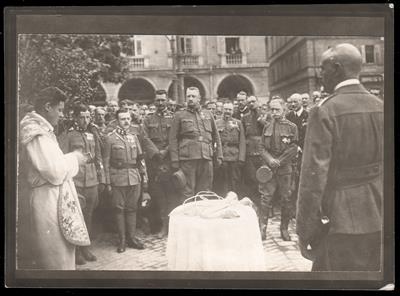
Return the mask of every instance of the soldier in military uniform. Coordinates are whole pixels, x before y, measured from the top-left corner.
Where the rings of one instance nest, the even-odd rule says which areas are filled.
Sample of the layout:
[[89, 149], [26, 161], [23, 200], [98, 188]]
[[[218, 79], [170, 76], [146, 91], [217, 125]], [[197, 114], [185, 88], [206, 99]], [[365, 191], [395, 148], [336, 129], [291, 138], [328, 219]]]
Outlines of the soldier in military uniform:
[[221, 167], [221, 172], [223, 177], [221, 181], [222, 188], [221, 195], [225, 196], [228, 191], [232, 191], [239, 193], [241, 189], [240, 187], [241, 181], [241, 170], [245, 163], [246, 147], [244, 129], [241, 121], [232, 117], [233, 111], [233, 103], [224, 103], [224, 118], [216, 121], [217, 128], [220, 134], [223, 154], [223, 163]]
[[[78, 174], [73, 178], [77, 192], [79, 195], [84, 219], [90, 236], [93, 237], [92, 224], [92, 220], [94, 211], [98, 204], [98, 188], [99, 182], [104, 183], [104, 174], [100, 144], [98, 136], [89, 128], [90, 122], [90, 112], [88, 106], [79, 103], [74, 109], [75, 124], [68, 131], [64, 136], [59, 139], [61, 148], [64, 153], [68, 153], [76, 150], [80, 150], [84, 154], [88, 156], [88, 162], [80, 166]], [[76, 264], [84, 264], [88, 261], [95, 261], [97, 258], [90, 251], [88, 247], [76, 247]]]
[[140, 143], [136, 135], [129, 132], [131, 120], [131, 115], [127, 109], [119, 109], [116, 114], [118, 121], [118, 125], [116, 129], [107, 136], [105, 145], [104, 162], [104, 166], [106, 177], [107, 190], [111, 192], [112, 206], [115, 212], [115, 215], [119, 238], [119, 242], [117, 252], [124, 252], [126, 243], [130, 247], [143, 250], [144, 246], [135, 236], [136, 230], [136, 216], [141, 189], [141, 185], [147, 188], [147, 174]]
[[272, 210], [272, 200], [275, 192], [277, 191], [281, 202], [281, 217], [280, 230], [282, 239], [288, 242], [291, 238], [288, 232], [288, 227], [290, 219], [290, 205], [292, 169], [292, 160], [297, 154], [297, 148], [298, 134], [296, 125], [285, 118], [284, 113], [285, 104], [283, 100], [275, 99], [270, 101], [270, 109], [272, 113], [273, 120], [266, 123], [263, 131], [261, 140], [262, 144], [262, 156], [263, 160], [272, 171], [272, 178], [268, 181], [264, 183], [259, 183], [259, 191], [261, 195], [262, 237], [265, 238], [267, 229], [268, 219]]
[[[110, 200], [108, 197], [108, 193], [105, 187], [105, 177], [99, 185], [99, 204], [94, 214], [94, 226], [101, 226], [101, 229], [112, 231], [115, 231], [112, 228], [113, 225], [112, 220], [112, 215], [110, 215], [110, 206], [109, 204]], [[104, 107], [97, 107], [94, 112], [94, 123], [91, 123], [92, 130], [96, 132], [98, 136], [101, 148], [102, 155], [104, 155], [105, 140], [108, 134], [106, 122], [105, 118], [106, 112]]]
[[224, 118], [223, 117], [223, 107], [224, 103], [221, 101], [216, 101], [216, 109], [215, 116], [216, 120]]
[[159, 151], [149, 162], [148, 170], [149, 176], [149, 192], [152, 197], [152, 204], [155, 210], [154, 217], [157, 220], [161, 219], [161, 223], [162, 227], [159, 236], [161, 237], [167, 235], [168, 225], [168, 215], [171, 210], [177, 206], [176, 194], [172, 184], [171, 177], [170, 159], [168, 151], [169, 141], [168, 137], [173, 118], [173, 113], [167, 109], [167, 92], [164, 90], [156, 90], [154, 104], [156, 105], [157, 109], [155, 113], [147, 117], [144, 121], [144, 128], [150, 139], [157, 147]]
[[109, 101], [107, 104], [107, 113], [105, 117], [106, 123], [107, 124], [112, 121], [115, 120], [115, 116], [116, 112], [119, 108], [118, 103], [115, 101]]
[[234, 112], [233, 117], [237, 119], [242, 120], [243, 116], [249, 112], [249, 109], [247, 105], [247, 93], [243, 91], [240, 91], [237, 95], [236, 102], [237, 100], [237, 110]]
[[363, 65], [362, 56], [358, 49], [350, 44], [339, 44], [323, 52], [321, 60], [321, 73], [324, 90], [333, 94], [323, 100], [310, 112], [303, 154], [297, 209], [296, 230], [299, 236], [299, 245], [302, 256], [313, 261], [312, 271], [382, 271], [381, 257], [383, 217], [382, 206], [384, 201], [383, 190], [384, 123], [383, 101], [368, 93], [358, 79]]
[[[149, 138], [146, 132], [141, 124], [138, 120], [137, 116], [133, 112], [133, 102], [129, 100], [122, 100], [120, 104], [122, 106], [126, 106], [126, 110], [131, 114], [131, 121], [129, 129], [129, 133], [133, 134], [137, 136], [140, 142], [140, 144], [145, 154], [146, 158], [150, 159], [159, 152], [157, 148], [154, 144]], [[118, 121], [117, 119], [110, 122], [107, 126], [107, 134], [114, 130], [118, 126]]]
[[308, 115], [308, 111], [305, 110], [302, 105], [302, 99], [301, 94], [295, 93], [288, 98], [287, 103], [291, 111], [287, 113], [286, 118], [287, 119], [297, 125], [298, 133], [298, 154], [293, 163], [294, 168], [293, 175], [293, 190], [291, 200], [291, 211], [292, 209], [291, 217], [295, 218], [295, 207], [297, 199], [298, 187], [301, 170], [301, 166], [302, 150], [304, 145], [304, 141], [307, 127]]
[[190, 198], [199, 191], [208, 190], [212, 189], [213, 173], [213, 162], [214, 152], [216, 155], [215, 159], [218, 165], [222, 164], [223, 158], [220, 139], [213, 116], [209, 111], [200, 109], [200, 93], [198, 88], [194, 87], [190, 87], [186, 90], [187, 110], [176, 112], [171, 128], [169, 140], [169, 149], [173, 170], [181, 169], [186, 177], [186, 185], [183, 191], [184, 198]]
[[262, 164], [261, 152], [262, 152], [261, 136], [263, 128], [265, 124], [265, 118], [257, 107], [257, 98], [253, 96], [248, 97], [249, 112], [244, 115], [242, 119], [242, 123], [245, 131], [246, 141], [246, 160], [243, 177], [244, 185], [244, 190], [247, 194], [258, 207], [260, 206], [260, 198], [258, 190], [257, 191], [258, 185], [256, 178], [256, 171]]

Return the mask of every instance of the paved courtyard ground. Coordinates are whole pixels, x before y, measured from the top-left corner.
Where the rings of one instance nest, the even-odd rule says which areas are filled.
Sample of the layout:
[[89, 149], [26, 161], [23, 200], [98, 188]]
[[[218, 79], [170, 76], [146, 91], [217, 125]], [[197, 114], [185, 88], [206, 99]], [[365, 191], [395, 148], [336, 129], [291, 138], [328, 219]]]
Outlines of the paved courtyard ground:
[[[77, 269], [82, 270], [168, 270], [166, 252], [167, 238], [162, 239], [158, 239], [156, 235], [145, 235], [139, 231], [137, 236], [146, 244], [146, 249], [142, 250], [127, 248], [125, 253], [116, 253], [117, 235], [113, 233], [99, 233], [92, 243], [92, 248], [93, 252], [98, 258], [96, 262], [88, 262], [84, 265], [78, 266]], [[298, 239], [295, 233], [295, 229], [294, 220], [291, 221], [289, 229], [293, 241], [283, 241], [280, 236], [279, 226], [280, 216], [277, 212], [268, 225], [268, 235], [267, 240], [263, 242], [265, 253], [265, 271], [311, 271], [311, 262], [303, 258], [300, 253], [297, 243]]]

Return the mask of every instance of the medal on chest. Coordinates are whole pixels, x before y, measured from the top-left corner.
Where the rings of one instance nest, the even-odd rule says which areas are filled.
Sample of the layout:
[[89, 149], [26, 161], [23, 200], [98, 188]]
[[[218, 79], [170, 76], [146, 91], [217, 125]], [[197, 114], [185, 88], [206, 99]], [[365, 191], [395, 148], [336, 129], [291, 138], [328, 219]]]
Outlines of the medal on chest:
[[134, 137], [132, 135], [128, 134], [127, 137], [127, 141], [130, 143], [134, 143]]
[[230, 128], [234, 128], [238, 127], [238, 126], [237, 122], [231, 120], [231, 121], [228, 122], [228, 127]]
[[291, 142], [291, 141], [290, 137], [282, 137], [282, 142], [285, 144], [290, 144]]
[[94, 138], [93, 134], [86, 132], [85, 135], [87, 139], [87, 140], [91, 141], [95, 139]]

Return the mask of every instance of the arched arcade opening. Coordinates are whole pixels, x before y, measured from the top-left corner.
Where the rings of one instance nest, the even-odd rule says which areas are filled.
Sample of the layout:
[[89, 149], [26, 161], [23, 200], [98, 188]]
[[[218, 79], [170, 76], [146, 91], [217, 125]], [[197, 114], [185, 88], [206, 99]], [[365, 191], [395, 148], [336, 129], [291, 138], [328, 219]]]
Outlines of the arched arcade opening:
[[251, 82], [246, 78], [240, 75], [230, 75], [223, 79], [219, 85], [217, 90], [217, 94], [219, 98], [228, 98], [231, 100], [235, 98], [240, 91], [244, 91], [249, 95], [253, 95], [254, 93], [254, 89]]
[[119, 91], [118, 96], [118, 100], [128, 99], [140, 104], [148, 104], [153, 102], [155, 90], [152, 84], [145, 79], [141, 78], [134, 78], [128, 80], [123, 83]]
[[[188, 87], [196, 87], [199, 89], [202, 100], [204, 100], [206, 94], [205, 89], [202, 83], [197, 79], [191, 76], [186, 76], [188, 77], [184, 77], [184, 86], [185, 92]], [[173, 83], [171, 83], [168, 89], [168, 94], [169, 98], [174, 98], [173, 89]]]

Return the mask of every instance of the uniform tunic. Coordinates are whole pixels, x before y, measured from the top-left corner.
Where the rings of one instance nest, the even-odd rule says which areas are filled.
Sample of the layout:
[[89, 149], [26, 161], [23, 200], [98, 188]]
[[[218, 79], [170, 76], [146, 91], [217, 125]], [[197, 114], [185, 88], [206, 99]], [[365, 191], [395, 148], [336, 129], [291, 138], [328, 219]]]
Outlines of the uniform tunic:
[[261, 195], [262, 211], [263, 213], [267, 209], [272, 209], [272, 199], [276, 189], [277, 190], [280, 198], [283, 209], [287, 210], [289, 206], [289, 198], [291, 194], [291, 180], [292, 166], [291, 161], [297, 154], [297, 148], [298, 134], [296, 125], [284, 118], [280, 120], [275, 119], [265, 125], [262, 136], [263, 154], [266, 164], [268, 164], [268, 158], [272, 157], [280, 160], [280, 166], [276, 168], [272, 168], [273, 176], [271, 180], [265, 183], [259, 183], [259, 191]]
[[[313, 108], [310, 112], [304, 147], [297, 208], [297, 233], [304, 243], [311, 244], [318, 254], [312, 270], [378, 270], [380, 266], [380, 252], [382, 221], [383, 183], [382, 167], [383, 157], [383, 102], [371, 94], [359, 84], [340, 87], [318, 107]], [[321, 216], [327, 216], [330, 222], [326, 227], [321, 227]]]
[[208, 110], [194, 110], [188, 109], [186, 110], [177, 112], [172, 123], [169, 140], [169, 149], [171, 161], [175, 162], [179, 162], [180, 167], [185, 175], [187, 183], [183, 193], [187, 199], [199, 191], [206, 190], [211, 190], [213, 178], [213, 166], [214, 148], [216, 158], [223, 159], [220, 139], [213, 116]]
[[[154, 155], [158, 153], [159, 151], [152, 141], [149, 139], [148, 135], [141, 124], [136, 123], [132, 122], [130, 127], [129, 129], [129, 133], [136, 135], [139, 140], [141, 146], [143, 151], [146, 155], [147, 158], [151, 159]], [[109, 133], [113, 131], [117, 126], [118, 122], [115, 118], [115, 120], [110, 121], [107, 126], [107, 133]]]
[[[159, 210], [159, 218], [166, 219], [170, 211], [178, 205], [177, 195], [172, 184], [170, 156], [167, 154], [164, 159], [150, 160], [148, 161], [149, 165], [148, 169], [149, 173], [149, 192], [153, 199], [152, 199], [155, 204], [155, 208]], [[163, 112], [157, 112], [149, 116], [144, 120], [143, 127], [149, 138], [156, 146], [159, 151], [164, 150], [168, 151], [169, 143], [169, 133], [171, 128], [173, 117], [173, 113], [167, 110]]]
[[59, 140], [61, 149], [66, 153], [78, 150], [85, 154], [89, 154], [90, 158], [88, 162], [80, 166], [78, 174], [74, 177], [74, 181], [77, 191], [80, 195], [81, 206], [87, 227], [90, 234], [92, 230], [92, 218], [94, 211], [98, 205], [99, 201], [98, 194], [98, 182], [105, 183], [105, 176], [103, 167], [99, 135], [94, 133], [89, 129], [83, 130], [76, 125], [75, 125]]
[[113, 188], [112, 197], [112, 204], [113, 208], [117, 208], [122, 210], [137, 211], [137, 205], [140, 195], [140, 184], [143, 178], [147, 181], [147, 175], [144, 163], [141, 146], [138, 139], [135, 135], [128, 133], [125, 135], [121, 135], [116, 129], [107, 136], [105, 146], [105, 153], [103, 157], [104, 161], [104, 167], [106, 178], [106, 184], [110, 184]]
[[260, 200], [259, 193], [257, 189], [258, 185], [256, 178], [256, 172], [258, 168], [262, 165], [261, 153], [262, 149], [261, 137], [263, 128], [265, 123], [259, 110], [256, 109], [249, 112], [245, 113], [242, 119], [242, 123], [245, 131], [246, 143], [246, 160], [243, 177], [244, 181], [245, 188], [244, 189], [249, 197], [251, 198], [256, 205], [260, 206]]
[[237, 193], [241, 190], [240, 186], [241, 184], [241, 167], [239, 161], [244, 163], [246, 154], [246, 145], [243, 125], [242, 125], [241, 121], [234, 118], [230, 118], [228, 119], [220, 119], [216, 121], [217, 128], [219, 132], [221, 140], [224, 161], [222, 167], [219, 171], [221, 174], [221, 184], [214, 184], [221, 187], [222, 187], [221, 194], [223, 197], [229, 191], [233, 191]]

